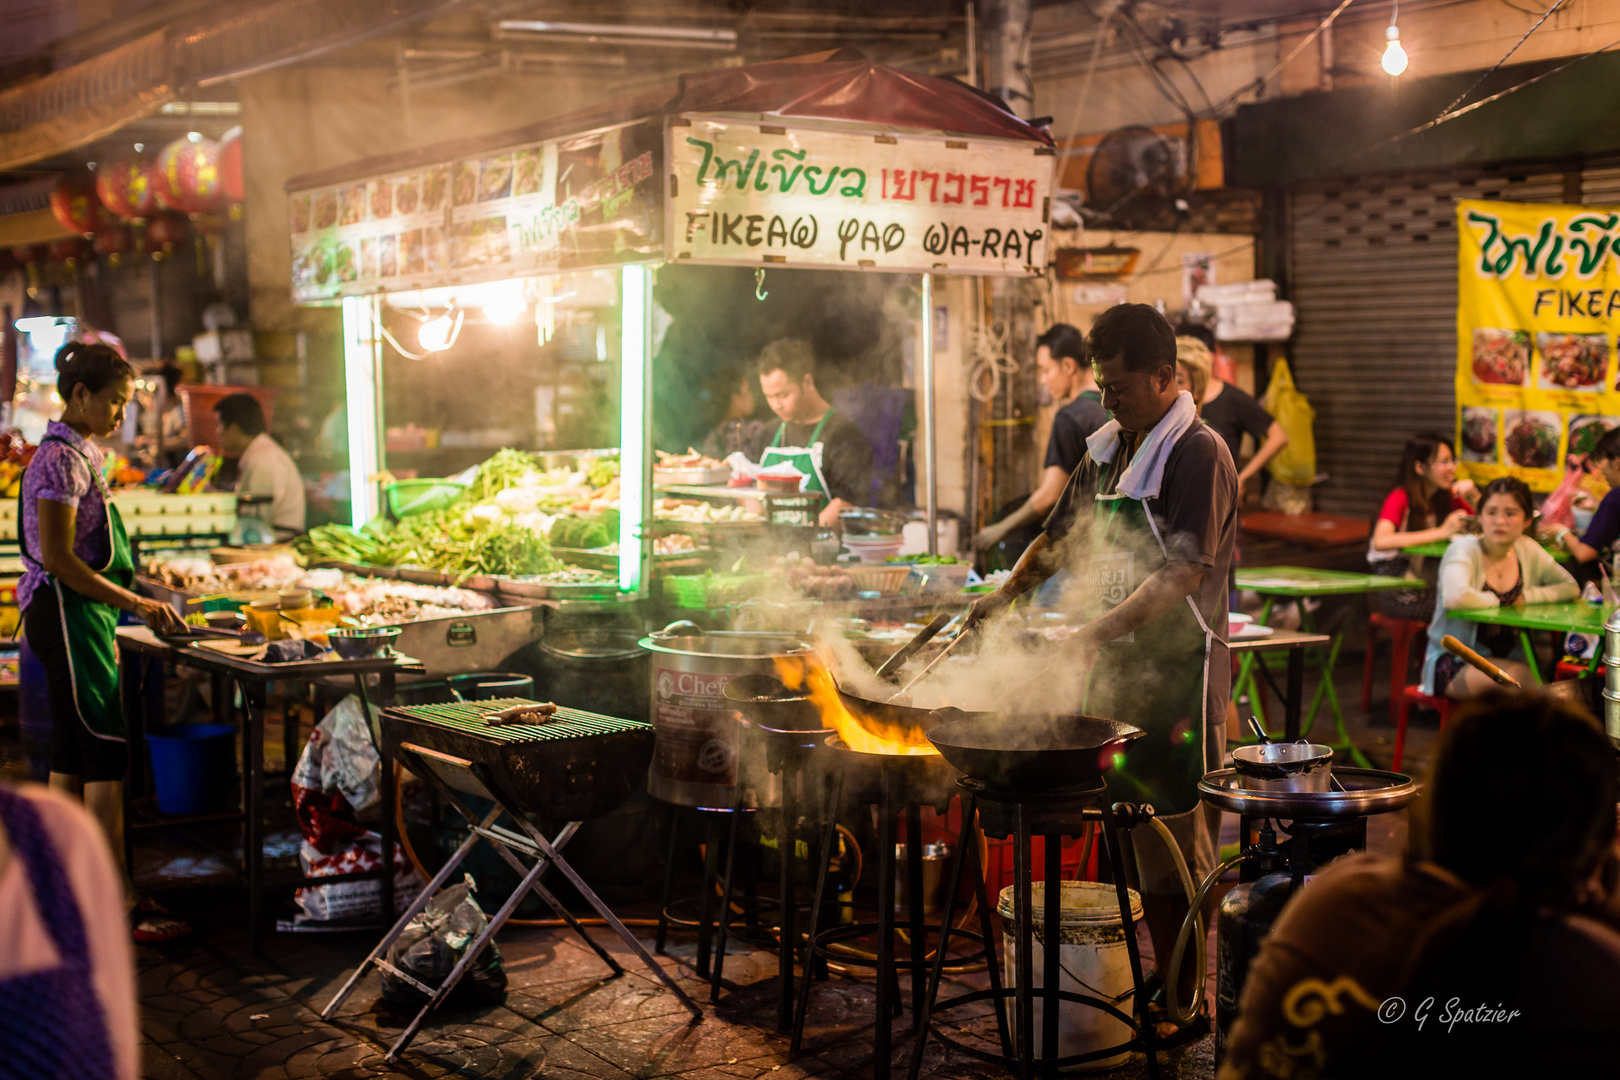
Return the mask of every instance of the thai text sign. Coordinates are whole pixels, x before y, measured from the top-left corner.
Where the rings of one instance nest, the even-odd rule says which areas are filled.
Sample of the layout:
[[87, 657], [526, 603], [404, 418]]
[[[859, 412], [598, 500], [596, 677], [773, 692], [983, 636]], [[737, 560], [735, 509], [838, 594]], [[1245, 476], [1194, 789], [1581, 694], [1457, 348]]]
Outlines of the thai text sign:
[[475, 157], [290, 193], [294, 301], [316, 302], [340, 296], [474, 282], [532, 273], [613, 265], [656, 257], [660, 237], [659, 126], [645, 123], [565, 140], [511, 147]]
[[1605, 431], [1620, 424], [1620, 364], [1615, 347], [1620, 314], [1620, 208], [1462, 200], [1457, 207], [1459, 239], [1458, 360], [1456, 379], [1460, 472], [1480, 482], [1506, 475], [1518, 476], [1537, 490], [1550, 491], [1560, 479], [1566, 455], [1586, 453]]
[[822, 128], [786, 127], [693, 115], [673, 120], [666, 131], [669, 180], [665, 251], [668, 260], [761, 266], [773, 264], [893, 271], [1021, 275], [1043, 272], [1046, 264], [1050, 192], [1054, 160], [1050, 149], [1031, 142], [863, 133]]

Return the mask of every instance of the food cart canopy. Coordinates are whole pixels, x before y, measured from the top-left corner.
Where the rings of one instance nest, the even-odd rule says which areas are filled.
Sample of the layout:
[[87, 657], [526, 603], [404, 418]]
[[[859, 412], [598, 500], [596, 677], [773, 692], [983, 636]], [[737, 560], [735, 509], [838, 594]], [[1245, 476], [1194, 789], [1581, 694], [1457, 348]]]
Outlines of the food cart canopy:
[[354, 295], [664, 260], [754, 266], [778, 264], [860, 270], [1013, 274], [1039, 273], [1044, 266], [1054, 145], [1048, 130], [1014, 116], [999, 100], [957, 81], [889, 68], [840, 51], [819, 57], [688, 74], [669, 87], [490, 136], [459, 140], [295, 177], [289, 183], [295, 301], [314, 304]]

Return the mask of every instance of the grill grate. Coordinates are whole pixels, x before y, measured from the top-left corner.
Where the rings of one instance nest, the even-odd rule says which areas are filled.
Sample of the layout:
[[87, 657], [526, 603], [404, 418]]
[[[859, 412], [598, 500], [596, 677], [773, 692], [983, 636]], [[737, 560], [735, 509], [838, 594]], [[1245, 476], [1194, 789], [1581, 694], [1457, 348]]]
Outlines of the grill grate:
[[544, 724], [511, 724], [492, 726], [484, 722], [483, 716], [517, 706], [541, 704], [533, 700], [520, 698], [501, 698], [484, 701], [397, 707], [384, 712], [407, 719], [434, 725], [475, 737], [501, 743], [517, 744], [592, 737], [644, 729], [650, 726], [642, 722], [562, 707]]

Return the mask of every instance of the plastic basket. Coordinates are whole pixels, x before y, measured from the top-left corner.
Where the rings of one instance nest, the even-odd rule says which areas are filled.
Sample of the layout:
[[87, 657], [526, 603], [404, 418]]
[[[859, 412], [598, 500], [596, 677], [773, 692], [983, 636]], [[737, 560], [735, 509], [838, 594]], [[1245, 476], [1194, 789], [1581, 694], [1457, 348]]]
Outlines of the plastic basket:
[[885, 566], [859, 566], [849, 568], [847, 572], [855, 580], [860, 591], [875, 591], [883, 595], [893, 595], [899, 592], [909, 576], [911, 569], [909, 565]]
[[671, 575], [663, 578], [665, 598], [676, 608], [705, 610], [718, 609], [730, 603], [746, 599], [761, 592], [769, 579], [766, 575], [750, 574], [706, 574], [702, 575]]
[[444, 509], [456, 500], [466, 489], [466, 484], [440, 479], [413, 479], [398, 481], [386, 487], [385, 492], [389, 509], [397, 519]]

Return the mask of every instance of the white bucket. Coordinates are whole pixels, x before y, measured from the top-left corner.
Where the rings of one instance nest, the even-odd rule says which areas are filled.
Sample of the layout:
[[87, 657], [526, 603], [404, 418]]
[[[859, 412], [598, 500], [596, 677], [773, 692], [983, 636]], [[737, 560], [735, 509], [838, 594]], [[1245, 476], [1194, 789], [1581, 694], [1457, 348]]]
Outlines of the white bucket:
[[[1133, 982], [1115, 886], [1099, 882], [1060, 882], [1061, 893], [1059, 990], [1103, 999], [1128, 1014], [1133, 1011], [1129, 1003]], [[1058, 1057], [1067, 1057], [1127, 1042], [1133, 1036], [1129, 1025], [1108, 1013], [1076, 1002], [1062, 1001], [1059, 1005]], [[997, 906], [1003, 922], [1005, 986], [1016, 987], [1017, 955], [1013, 886], [1002, 889]], [[1032, 887], [1033, 986], [1043, 987], [1045, 927], [1044, 922], [1045, 882], [1035, 882]], [[1043, 1041], [1043, 1002], [1035, 998], [1033, 1039], [1035, 1060], [1040, 1060]], [[1095, 1071], [1119, 1067], [1129, 1056], [1125, 1053], [1077, 1066], [1075, 1071]], [[1129, 892], [1133, 921], [1141, 918], [1141, 897], [1133, 890]], [[1015, 1025], [1015, 1013], [1009, 1000], [1008, 1020]]]

